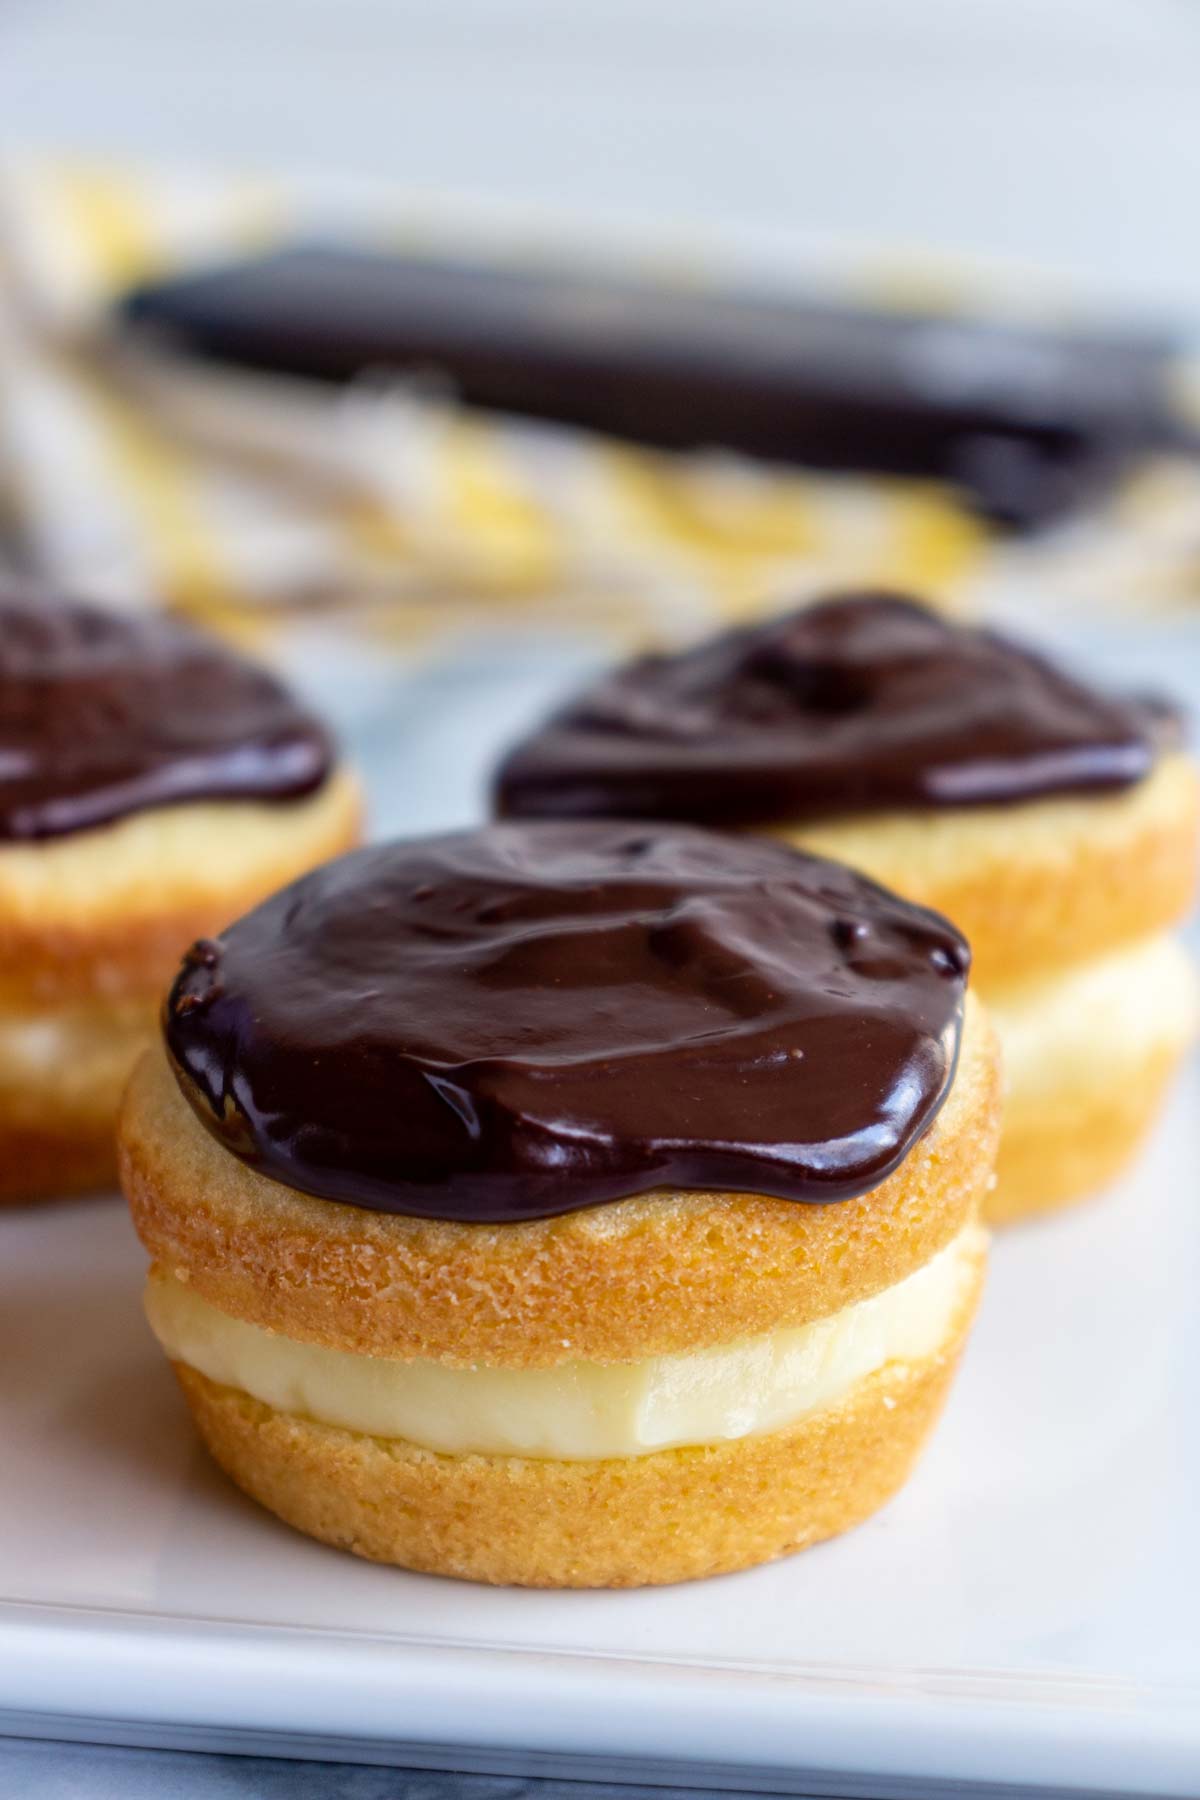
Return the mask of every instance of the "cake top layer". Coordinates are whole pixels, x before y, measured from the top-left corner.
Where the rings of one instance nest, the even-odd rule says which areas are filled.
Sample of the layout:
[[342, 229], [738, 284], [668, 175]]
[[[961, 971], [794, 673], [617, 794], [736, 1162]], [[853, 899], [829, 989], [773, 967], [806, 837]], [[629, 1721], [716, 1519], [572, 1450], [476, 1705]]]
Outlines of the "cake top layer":
[[333, 752], [327, 732], [272, 675], [180, 622], [156, 616], [128, 616], [92, 605], [20, 591], [0, 590], [0, 841], [45, 839], [91, 828], [146, 809], [203, 799], [286, 800], [313, 792], [329, 774]]
[[660, 1188], [745, 1191], [799, 1201], [837, 1201], [869, 1190], [896, 1168], [936, 1115], [954, 1076], [969, 950], [950, 924], [840, 866], [757, 839], [724, 837], [684, 826], [539, 822], [368, 848], [310, 873], [189, 954], [166, 1004], [166, 1039], [181, 1087], [204, 1124], [237, 1156], [303, 1193], [378, 1210], [451, 1220], [501, 1222], [552, 1216]]
[[1053, 794], [1122, 788], [1143, 779], [1154, 762], [1163, 713], [1138, 702], [1107, 696], [1000, 633], [960, 625], [911, 600], [889, 594], [862, 594], [831, 600], [746, 628], [734, 629], [679, 655], [645, 657], [619, 668], [565, 707], [508, 754], [497, 777], [497, 807], [504, 816], [654, 817], [732, 824], [789, 823], [861, 813], [1013, 803]]

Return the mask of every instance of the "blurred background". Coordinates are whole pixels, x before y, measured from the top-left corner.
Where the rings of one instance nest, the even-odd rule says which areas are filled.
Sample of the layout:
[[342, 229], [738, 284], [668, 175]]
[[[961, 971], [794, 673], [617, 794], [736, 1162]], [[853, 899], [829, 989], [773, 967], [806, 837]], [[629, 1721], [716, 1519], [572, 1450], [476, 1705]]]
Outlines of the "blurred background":
[[[1193, 0], [917, 0], [901, 10], [873, 0], [821, 7], [770, 0], [579, 0], [211, 0], [201, 9], [130, 0], [0, 0], [0, 545], [7, 566], [124, 604], [186, 611], [280, 659], [330, 707], [374, 772], [379, 825], [416, 828], [478, 813], [484, 770], [502, 741], [598, 661], [645, 643], [670, 642], [823, 589], [871, 582], [913, 588], [959, 611], [1035, 623], [1094, 661], [1194, 686], [1200, 579], [1200, 244], [1192, 222], [1200, 178], [1200, 6]], [[467, 325], [521, 375], [550, 315], [615, 362], [647, 320], [646, 292], [799, 306], [770, 367], [822, 373], [858, 407], [857, 447], [830, 460], [823, 412], [796, 454], [725, 440], [707, 417], [639, 435], [554, 405], [477, 407], [472, 375], [417, 346], [359, 359], [346, 379], [313, 381], [310, 369], [236, 366], [207, 344], [131, 327], [127, 295], [301, 242], [414, 260], [534, 279], [493, 344], [486, 290]], [[897, 382], [922, 406], [983, 411], [945, 458], [911, 446], [874, 467]], [[735, 310], [695, 350], [697, 366], [756, 363], [775, 327]], [[688, 336], [651, 310], [651, 361]], [[343, 287], [318, 312], [327, 349], [346, 316]], [[867, 339], [822, 336], [843, 312], [870, 325]], [[591, 389], [616, 392], [607, 364]], [[278, 302], [283, 277], [255, 290]]]
[[899, 8], [873, 0], [822, 6], [786, 0], [582, 0], [567, 8], [542, 0], [216, 0], [167, 8], [145, 0], [7, 0], [0, 8], [0, 96], [8, 142], [240, 168], [247, 164], [405, 184], [501, 201], [636, 218], [653, 229], [682, 222], [990, 257], [1043, 266], [1153, 307], [1196, 307], [1198, 254], [1188, 210], [1200, 182], [1200, 9], [1190, 0], [920, 0]]

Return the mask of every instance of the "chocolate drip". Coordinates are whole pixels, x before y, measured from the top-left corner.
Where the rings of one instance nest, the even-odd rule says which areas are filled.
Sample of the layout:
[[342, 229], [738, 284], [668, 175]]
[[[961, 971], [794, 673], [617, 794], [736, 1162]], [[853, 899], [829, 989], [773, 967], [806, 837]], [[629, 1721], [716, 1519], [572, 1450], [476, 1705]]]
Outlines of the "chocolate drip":
[[294, 1189], [382, 1211], [461, 1221], [512, 1221], [551, 1216], [663, 1187], [743, 1191], [808, 1202], [840, 1200], [872, 1188], [901, 1162], [942, 1105], [954, 1070], [969, 951], [953, 926], [843, 868], [769, 842], [673, 827], [588, 823], [514, 825], [363, 850], [307, 875], [189, 954], [166, 1005], [165, 1035], [182, 1089], [204, 1124], [236, 1154]]
[[1007, 804], [1060, 793], [1101, 791], [1131, 785], [1150, 772], [1163, 731], [1162, 709], [1103, 694], [997, 632], [965, 627], [898, 595], [868, 594], [835, 599], [747, 628], [731, 630], [680, 655], [646, 657], [618, 669], [560, 711], [509, 754], [497, 774], [497, 806], [504, 816], [659, 817], [741, 825], [793, 822], [888, 810]]
[[90, 605], [24, 592], [0, 592], [0, 840], [44, 839], [91, 828], [145, 809], [203, 799], [287, 800], [313, 792], [329, 773], [333, 753], [327, 734], [272, 675], [177, 621], [156, 617], [131, 617]]

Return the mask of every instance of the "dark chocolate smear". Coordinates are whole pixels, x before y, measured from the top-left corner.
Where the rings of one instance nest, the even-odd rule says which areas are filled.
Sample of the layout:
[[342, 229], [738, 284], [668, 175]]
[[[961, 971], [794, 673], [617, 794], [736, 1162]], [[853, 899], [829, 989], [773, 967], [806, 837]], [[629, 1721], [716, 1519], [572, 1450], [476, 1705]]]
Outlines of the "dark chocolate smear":
[[950, 924], [842, 867], [762, 839], [725, 837], [682, 826], [541, 822], [367, 848], [310, 873], [189, 954], [166, 1004], [165, 1035], [182, 1090], [203, 1122], [234, 1154], [299, 1191], [382, 1211], [460, 1221], [512, 1221], [551, 1216], [663, 1187], [744, 1191], [804, 1202], [837, 1201], [869, 1190], [895, 1169], [938, 1113], [954, 1071], [969, 950]]
[[1098, 792], [1132, 785], [1149, 773], [1163, 736], [1163, 708], [1104, 694], [1023, 645], [991, 630], [966, 627], [900, 595], [864, 594], [832, 599], [747, 628], [734, 629], [679, 655], [646, 657], [621, 667], [570, 703], [508, 754], [499, 771], [495, 794], [501, 815], [651, 817], [740, 825], [793, 822], [881, 811], [1016, 803], [1056, 794]]
[[314, 792], [329, 774], [334, 753], [327, 733], [274, 676], [185, 624], [160, 616], [132, 615], [27, 591], [0, 590], [0, 840], [40, 840], [96, 827], [141, 810], [203, 799], [289, 800]]

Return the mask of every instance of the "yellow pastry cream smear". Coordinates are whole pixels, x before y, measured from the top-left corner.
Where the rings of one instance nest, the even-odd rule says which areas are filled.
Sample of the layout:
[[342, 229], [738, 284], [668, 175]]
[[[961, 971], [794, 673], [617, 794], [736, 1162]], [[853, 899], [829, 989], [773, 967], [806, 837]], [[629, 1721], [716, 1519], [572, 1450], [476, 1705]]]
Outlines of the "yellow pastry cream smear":
[[1193, 958], [1174, 938], [1161, 934], [1072, 965], [1054, 977], [1039, 976], [997, 987], [988, 1003], [1004, 1050], [1006, 1092], [1003, 1139], [989, 1209], [993, 1222], [1069, 1203], [1104, 1185], [1130, 1158], [1158, 1114], [1167, 1085], [1195, 1037], [1200, 1019], [1200, 981]]
[[236, 1483], [295, 1528], [378, 1561], [496, 1583], [577, 1587], [670, 1582], [767, 1561], [849, 1528], [879, 1508], [906, 1479], [943, 1402], [978, 1301], [987, 1244], [977, 1216], [995, 1150], [999, 1079], [991, 1029], [966, 987], [969, 951], [955, 927], [840, 866], [762, 839], [673, 826], [583, 821], [504, 825], [365, 849], [309, 874], [186, 955], [163, 1012], [165, 1048], [138, 1067], [121, 1113], [122, 1178], [151, 1266], [146, 1308], [206, 1445]]
[[[1004, 1142], [987, 1216], [1004, 1222], [1082, 1197], [1111, 1181], [1144, 1135], [1193, 1029], [1184, 1001], [1192, 986], [1176, 950], [1177, 992], [1156, 978], [1167, 953], [1138, 965], [1164, 1009], [1152, 1046], [1142, 1019], [1127, 1042], [1116, 1043], [1097, 990], [1128, 1012], [1130, 997], [1114, 972], [1124, 954], [1175, 926], [1193, 903], [1200, 832], [1200, 777], [1169, 701], [1095, 687], [1034, 647], [999, 632], [955, 623], [903, 595], [854, 592], [707, 639], [679, 654], [635, 659], [575, 696], [509, 751], [496, 774], [496, 808], [503, 817], [651, 817], [709, 823], [770, 837], [842, 862], [953, 920], [971, 944], [974, 988], [991, 1008], [1011, 1073]], [[1079, 1052], [1090, 1025], [1113, 1055]]]
[[347, 1353], [287, 1338], [223, 1314], [168, 1271], [154, 1270], [146, 1288], [146, 1310], [155, 1335], [171, 1360], [279, 1410], [354, 1432], [404, 1441], [439, 1453], [529, 1456], [578, 1460], [636, 1456], [675, 1446], [708, 1444], [781, 1429], [815, 1410], [838, 1403], [855, 1384], [892, 1362], [918, 1362], [938, 1351], [969, 1294], [985, 1252], [986, 1234], [973, 1224], [910, 1277], [826, 1319], [689, 1354], [655, 1356], [627, 1363], [570, 1362], [552, 1369], [448, 1368], [432, 1360], [402, 1362]]
[[1059, 974], [1000, 986], [990, 996], [989, 1011], [1005, 1045], [1005, 1078], [1010, 1104], [1059, 1086], [1066, 1087], [1134, 1069], [1161, 1051], [1174, 1057], [1192, 1041], [1200, 1014], [1200, 982], [1193, 959], [1175, 939], [1161, 934], [1070, 967]]
[[111, 1185], [116, 1176], [115, 1121], [121, 1092], [140, 1053], [152, 1041], [162, 996], [183, 947], [300, 872], [358, 841], [361, 805], [356, 780], [338, 761], [326, 730], [273, 675], [174, 619], [124, 613], [30, 588], [0, 584], [0, 1204]]

